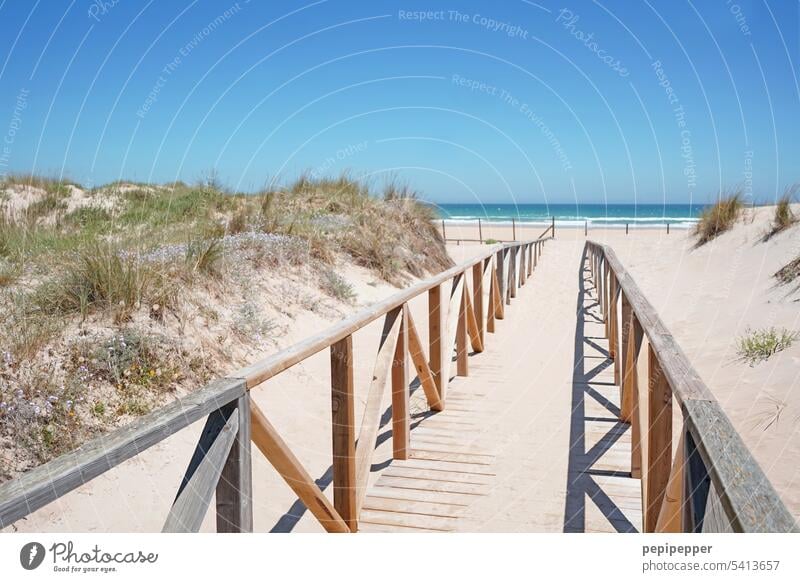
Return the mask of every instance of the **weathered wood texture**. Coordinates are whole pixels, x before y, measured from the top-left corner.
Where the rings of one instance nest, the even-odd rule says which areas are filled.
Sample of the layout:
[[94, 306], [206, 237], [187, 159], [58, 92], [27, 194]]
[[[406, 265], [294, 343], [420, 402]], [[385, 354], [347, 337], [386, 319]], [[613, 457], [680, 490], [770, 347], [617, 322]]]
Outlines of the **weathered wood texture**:
[[191, 533], [199, 531], [201, 524], [210, 504], [225, 463], [238, 433], [239, 423], [238, 414], [230, 413], [227, 419], [224, 412], [218, 411], [210, 415], [173, 505], [168, 515], [162, 531], [173, 533]]
[[392, 429], [393, 459], [398, 460], [404, 460], [408, 458], [410, 446], [410, 399], [408, 363], [409, 339], [409, 312], [407, 304], [402, 306], [400, 328], [397, 339], [394, 357], [392, 363], [391, 383], [392, 387]]
[[217, 531], [221, 533], [244, 533], [253, 531], [252, 482], [251, 441], [251, 419], [249, 395], [246, 394], [224, 407], [223, 411], [231, 410], [232, 414], [238, 415], [238, 431], [230, 452], [222, 471], [216, 491]]
[[356, 466], [355, 459], [355, 421], [352, 336], [346, 337], [330, 347], [332, 399], [332, 440], [334, 507], [352, 533], [357, 530]]

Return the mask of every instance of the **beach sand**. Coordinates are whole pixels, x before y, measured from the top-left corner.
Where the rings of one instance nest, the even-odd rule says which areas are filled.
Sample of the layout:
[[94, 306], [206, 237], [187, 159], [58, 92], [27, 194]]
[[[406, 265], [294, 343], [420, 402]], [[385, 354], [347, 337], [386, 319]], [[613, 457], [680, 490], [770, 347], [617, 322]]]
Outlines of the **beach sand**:
[[[613, 247], [718, 400], [794, 515], [800, 517], [800, 343], [754, 367], [736, 360], [735, 339], [747, 329], [774, 325], [800, 329], [797, 295], [787, 296], [787, 289], [774, 287], [772, 273], [799, 254], [798, 226], [766, 243], [760, 242], [769, 209], [757, 209], [754, 217], [702, 248], [695, 250], [688, 230], [636, 228], [626, 235], [624, 229], [592, 229], [588, 237]], [[4, 531], [160, 531], [202, 426], [200, 421], [28, 517]], [[541, 270], [537, 271], [525, 301], [534, 301], [542, 314], [542, 327], [508, 326], [497, 333], [508, 346], [527, 341], [542, 351], [542, 373], [535, 379], [544, 389], [569, 390], [562, 380], [571, 376], [575, 306], [579, 260], [585, 240], [583, 229], [558, 228], [555, 240], [547, 244]], [[329, 357], [325, 350], [250, 392], [310, 474], [324, 485], [329, 481], [331, 459]], [[256, 448], [252, 451], [255, 531], [323, 531]], [[356, 414], [360, 423], [381, 325], [378, 321], [353, 336], [357, 393]], [[537, 521], [537, 530], [562, 531], [563, 501], [559, 498], [533, 503], [543, 492], [524, 491], [532, 501], [518, 500], [530, 512], [547, 509], [549, 521]], [[313, 314], [300, 314], [288, 336], [281, 339], [282, 348], [333, 324]], [[540, 449], [536, 462], [553, 468], [558, 483], [566, 479], [566, 446]], [[423, 342], [427, 343], [425, 296], [413, 300], [410, 306]], [[504, 532], [507, 528], [489, 513], [474, 516], [477, 529]], [[486, 247], [465, 243], [447, 246], [456, 262]], [[509, 424], [507, 455], [524, 454], [528, 443], [512, 438], [515, 427]], [[391, 458], [391, 438], [377, 448], [372, 464], [382, 465]], [[483, 236], [510, 239], [510, 228], [494, 227]], [[201, 530], [214, 531], [213, 504]], [[370, 301], [388, 295], [392, 288], [372, 289]], [[524, 529], [524, 518], [512, 530]], [[570, 399], [556, 395], [563, 406]], [[558, 282], [558, 293], [547, 292]], [[536, 407], [536, 401], [524, 402], [524, 406]], [[390, 403], [388, 389], [383, 406]], [[546, 314], [560, 314], [557, 321]]]

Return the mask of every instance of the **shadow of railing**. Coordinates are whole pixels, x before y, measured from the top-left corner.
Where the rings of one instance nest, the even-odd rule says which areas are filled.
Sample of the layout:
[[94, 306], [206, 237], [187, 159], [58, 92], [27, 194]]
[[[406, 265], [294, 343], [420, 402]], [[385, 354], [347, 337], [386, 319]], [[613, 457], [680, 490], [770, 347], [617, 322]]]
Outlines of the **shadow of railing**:
[[[617, 505], [595, 480], [595, 476], [631, 478], [630, 472], [606, 470], [593, 467], [599, 460], [628, 430], [628, 425], [619, 421], [619, 408], [600, 393], [595, 387], [614, 384], [595, 380], [599, 374], [613, 364], [607, 350], [594, 341], [602, 338], [586, 336], [586, 323], [603, 323], [599, 313], [599, 305], [586, 262], [586, 255], [584, 250], [578, 273], [579, 291], [577, 297], [577, 313], [575, 334], [570, 425], [570, 441], [563, 532], [586, 532], [586, 520], [587, 500], [591, 500], [617, 532], [637, 532], [636, 528]], [[586, 426], [590, 423], [608, 423], [609, 427], [605, 433], [590, 449], [586, 451]], [[586, 417], [586, 399], [591, 398], [602, 406], [605, 412], [602, 416]], [[598, 355], [586, 356], [586, 350], [588, 344]], [[586, 364], [601, 361], [585, 372]]]

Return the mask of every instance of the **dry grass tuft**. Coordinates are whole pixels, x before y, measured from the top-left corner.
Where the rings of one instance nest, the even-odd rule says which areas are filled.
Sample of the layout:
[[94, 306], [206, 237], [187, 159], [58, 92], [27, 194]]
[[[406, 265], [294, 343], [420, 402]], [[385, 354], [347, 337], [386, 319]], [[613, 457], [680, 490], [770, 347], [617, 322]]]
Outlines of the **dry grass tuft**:
[[767, 240], [789, 228], [798, 222], [798, 218], [792, 210], [791, 205], [795, 200], [797, 192], [800, 188], [800, 184], [794, 184], [788, 188], [777, 202], [773, 219], [770, 229], [764, 236], [763, 241]]
[[697, 238], [696, 246], [701, 246], [712, 240], [732, 227], [741, 214], [743, 207], [743, 198], [741, 192], [737, 191], [729, 194], [721, 194], [719, 199], [715, 204], [704, 209], [699, 216], [699, 220], [694, 229], [694, 233]]

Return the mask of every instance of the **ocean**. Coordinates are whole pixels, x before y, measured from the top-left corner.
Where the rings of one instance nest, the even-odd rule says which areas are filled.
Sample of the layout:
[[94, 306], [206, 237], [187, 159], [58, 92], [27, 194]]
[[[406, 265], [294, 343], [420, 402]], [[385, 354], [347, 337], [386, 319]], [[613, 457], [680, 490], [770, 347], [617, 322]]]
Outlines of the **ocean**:
[[689, 227], [697, 222], [697, 218], [704, 205], [675, 204], [520, 204], [440, 204], [435, 206], [441, 219], [451, 223], [466, 222], [473, 222], [480, 218], [485, 224], [500, 223], [509, 223], [514, 219], [517, 223], [549, 224], [554, 216], [557, 226], [581, 226], [588, 221], [589, 225], [602, 226], [656, 226], [669, 224], [676, 227]]

